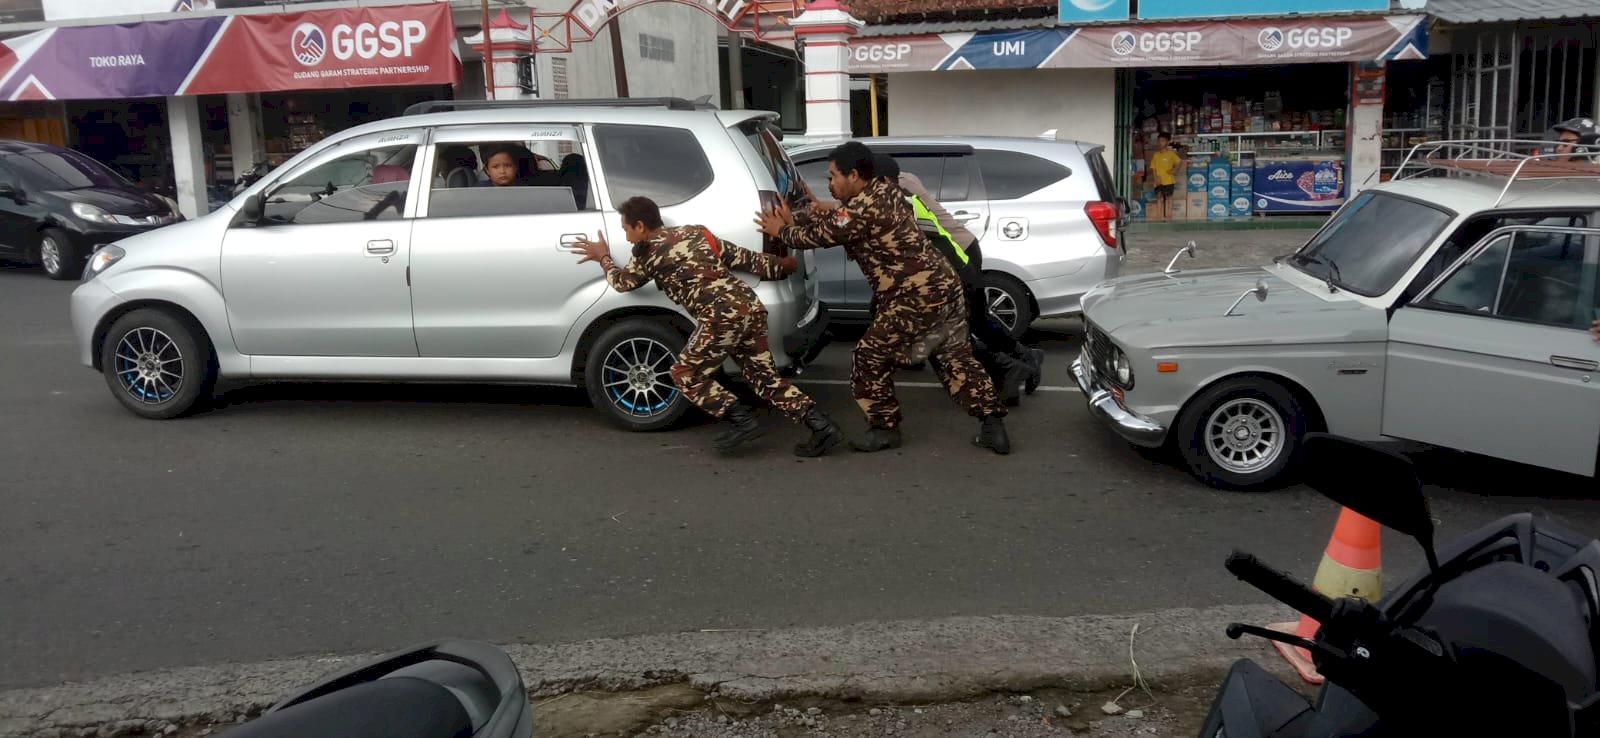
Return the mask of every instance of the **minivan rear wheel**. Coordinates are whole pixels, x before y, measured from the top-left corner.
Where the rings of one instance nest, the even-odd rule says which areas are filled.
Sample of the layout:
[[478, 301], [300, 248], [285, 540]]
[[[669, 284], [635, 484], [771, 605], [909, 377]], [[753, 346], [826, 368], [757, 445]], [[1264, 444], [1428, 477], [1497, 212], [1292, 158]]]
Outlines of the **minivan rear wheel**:
[[613, 424], [623, 429], [638, 432], [656, 431], [671, 427], [682, 419], [691, 404], [673, 383], [670, 371], [687, 340], [680, 332], [663, 321], [643, 318], [632, 318], [620, 322], [604, 331], [592, 345], [585, 369], [585, 386], [594, 407], [604, 413]]
[[1012, 337], [1019, 339], [1025, 334], [1035, 317], [1027, 291], [1019, 281], [1009, 275], [990, 272], [984, 274], [986, 308], [994, 318], [1004, 326]]
[[135, 415], [149, 419], [169, 419], [183, 416], [197, 409], [200, 399], [208, 396], [217, 376], [209, 342], [200, 330], [162, 310], [140, 309], [131, 312], [117, 320], [107, 333], [102, 346], [102, 369], [109, 387], [118, 400]]

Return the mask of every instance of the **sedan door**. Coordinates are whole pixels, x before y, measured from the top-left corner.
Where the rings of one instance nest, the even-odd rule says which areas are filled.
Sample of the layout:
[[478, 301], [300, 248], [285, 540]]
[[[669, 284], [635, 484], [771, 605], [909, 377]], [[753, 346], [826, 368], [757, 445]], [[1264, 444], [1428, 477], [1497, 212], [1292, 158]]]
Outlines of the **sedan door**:
[[525, 176], [509, 186], [450, 182], [441, 177], [431, 182], [413, 233], [413, 300], [417, 341], [421, 356], [467, 358], [546, 358], [558, 355], [580, 316], [608, 290], [599, 268], [591, 263], [579, 264], [578, 240], [593, 239], [606, 227], [583, 159], [591, 160], [578, 127], [561, 123], [441, 127], [434, 133], [431, 160], [455, 159], [437, 153], [470, 151], [480, 167], [499, 151], [509, 148], [518, 156], [564, 163], [560, 171], [539, 171], [531, 162]]
[[425, 128], [381, 133], [342, 141], [289, 171], [262, 191], [263, 209], [259, 221], [231, 226], [224, 237], [221, 264], [222, 285], [235, 343], [243, 354], [259, 356], [390, 357], [417, 356], [408, 280], [413, 202], [408, 202], [428, 168], [414, 165], [425, 136]]
[[1496, 235], [1472, 250], [1459, 266], [1411, 304], [1397, 310], [1391, 319], [1383, 420], [1383, 434], [1577, 474], [1594, 474], [1600, 431], [1600, 346], [1586, 328], [1600, 315], [1596, 284], [1600, 269], [1600, 230], [1530, 226]]

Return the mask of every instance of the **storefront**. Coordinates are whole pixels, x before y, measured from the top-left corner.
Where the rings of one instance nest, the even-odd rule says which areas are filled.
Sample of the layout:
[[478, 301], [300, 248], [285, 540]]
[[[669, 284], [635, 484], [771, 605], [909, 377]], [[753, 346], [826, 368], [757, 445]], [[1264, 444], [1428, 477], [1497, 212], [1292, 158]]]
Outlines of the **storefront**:
[[[232, 183], [236, 159], [278, 163], [329, 134], [366, 121], [397, 115], [411, 102], [446, 97], [462, 75], [449, 3], [427, 3], [269, 14], [214, 14], [125, 24], [64, 26], [13, 37], [2, 42], [9, 53], [0, 57], [0, 101], [0, 128], [13, 116], [12, 128], [27, 125], [29, 107], [56, 106], [66, 134], [55, 142], [76, 146], [116, 167], [149, 188], [171, 193], [190, 217], [207, 211], [207, 187]], [[48, 140], [45, 130], [21, 137]]]
[[[895, 34], [898, 29], [869, 27], [849, 43], [851, 74], [883, 74], [889, 79], [890, 134], [927, 133], [1037, 135], [1054, 129], [1057, 135], [1106, 145], [1121, 189], [1138, 218], [1155, 187], [1144, 166], [1159, 131], [1170, 131], [1190, 155], [1194, 192], [1182, 194], [1181, 218], [1220, 218], [1282, 212], [1325, 212], [1338, 206], [1355, 186], [1377, 182], [1383, 162], [1386, 70], [1427, 63], [1427, 21], [1420, 15], [1347, 15], [1094, 24], [1034, 21], [1044, 27], [999, 29], [968, 22], [965, 29], [914, 35]], [[1409, 76], [1406, 110], [1386, 117], [1411, 120]], [[1159, 5], [1148, 0], [1140, 5], [1155, 12]]]

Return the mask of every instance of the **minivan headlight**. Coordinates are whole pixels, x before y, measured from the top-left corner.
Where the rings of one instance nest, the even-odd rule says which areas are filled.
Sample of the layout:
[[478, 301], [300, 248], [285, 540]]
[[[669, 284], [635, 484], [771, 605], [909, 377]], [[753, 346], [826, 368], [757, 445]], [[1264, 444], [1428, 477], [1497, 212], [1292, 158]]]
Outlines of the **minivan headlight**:
[[86, 203], [72, 203], [70, 207], [73, 214], [82, 220], [94, 223], [112, 224], [116, 222], [115, 218], [102, 208]]
[[108, 245], [99, 249], [92, 254], [85, 269], [83, 281], [87, 282], [119, 261], [125, 256], [125, 251], [120, 246]]

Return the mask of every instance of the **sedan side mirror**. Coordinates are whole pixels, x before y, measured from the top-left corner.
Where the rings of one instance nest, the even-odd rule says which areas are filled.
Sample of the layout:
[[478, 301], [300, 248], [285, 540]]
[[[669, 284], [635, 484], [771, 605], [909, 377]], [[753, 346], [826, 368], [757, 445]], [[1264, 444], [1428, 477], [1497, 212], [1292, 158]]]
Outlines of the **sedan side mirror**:
[[257, 225], [261, 219], [264, 211], [263, 198], [259, 192], [245, 198], [235, 216], [230, 223], [230, 227], [237, 227], [245, 225]]
[[1263, 278], [1258, 280], [1253, 288], [1241, 294], [1239, 297], [1222, 317], [1229, 317], [1234, 315], [1234, 311], [1246, 297], [1255, 296], [1258, 302], [1264, 302], [1267, 298], [1269, 290], [1266, 280]]

